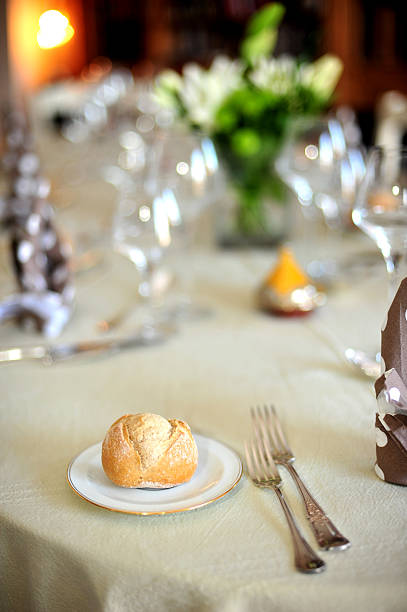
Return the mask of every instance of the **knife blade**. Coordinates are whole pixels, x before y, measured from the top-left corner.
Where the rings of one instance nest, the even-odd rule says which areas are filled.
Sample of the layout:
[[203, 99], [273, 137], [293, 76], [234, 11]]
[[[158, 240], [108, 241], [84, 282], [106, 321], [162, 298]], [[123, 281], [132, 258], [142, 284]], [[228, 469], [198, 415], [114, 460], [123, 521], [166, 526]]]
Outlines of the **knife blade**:
[[0, 364], [20, 361], [25, 360], [39, 360], [44, 364], [48, 365], [71, 358], [77, 355], [92, 354], [112, 353], [127, 349], [146, 346], [150, 346], [161, 343], [175, 331], [175, 327], [168, 325], [157, 327], [145, 327], [127, 337], [81, 341], [72, 343], [63, 343], [22, 347], [15, 347], [4, 349], [0, 349]]

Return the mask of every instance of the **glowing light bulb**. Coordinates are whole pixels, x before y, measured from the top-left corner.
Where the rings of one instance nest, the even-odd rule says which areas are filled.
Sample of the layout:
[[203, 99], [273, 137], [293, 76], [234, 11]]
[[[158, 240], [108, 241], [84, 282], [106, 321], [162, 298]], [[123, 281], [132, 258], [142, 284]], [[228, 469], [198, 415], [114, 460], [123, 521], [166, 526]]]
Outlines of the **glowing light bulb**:
[[40, 48], [48, 49], [63, 45], [69, 41], [74, 36], [74, 28], [69, 24], [69, 19], [60, 12], [56, 10], [47, 10], [39, 17], [39, 30], [37, 34], [37, 41]]

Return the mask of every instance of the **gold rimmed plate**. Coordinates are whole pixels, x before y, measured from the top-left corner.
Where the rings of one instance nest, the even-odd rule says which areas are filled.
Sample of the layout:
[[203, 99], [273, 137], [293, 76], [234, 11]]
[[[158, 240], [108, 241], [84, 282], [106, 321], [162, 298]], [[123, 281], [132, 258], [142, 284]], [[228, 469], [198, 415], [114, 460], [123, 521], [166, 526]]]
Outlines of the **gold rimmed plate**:
[[187, 483], [168, 489], [129, 489], [116, 486], [108, 479], [103, 470], [101, 460], [101, 442], [93, 445], [82, 452], [70, 462], [67, 472], [67, 480], [73, 491], [85, 500], [100, 507], [113, 511], [125, 513], [142, 515], [165, 514], [185, 511], [195, 509], [217, 500], [225, 495], [235, 487], [242, 475], [242, 464], [240, 458], [234, 451], [217, 440], [199, 434], [194, 434], [198, 450], [198, 467], [192, 479]]

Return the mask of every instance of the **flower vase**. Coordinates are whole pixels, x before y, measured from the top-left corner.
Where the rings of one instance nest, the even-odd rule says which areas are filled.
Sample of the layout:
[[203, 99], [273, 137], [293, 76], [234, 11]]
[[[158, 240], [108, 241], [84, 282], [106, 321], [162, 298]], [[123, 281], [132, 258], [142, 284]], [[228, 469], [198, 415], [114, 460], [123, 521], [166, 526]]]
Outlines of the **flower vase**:
[[251, 159], [251, 168], [242, 164], [241, 160], [236, 160], [229, 155], [219, 154], [220, 161], [223, 166], [226, 183], [225, 191], [216, 213], [216, 235], [217, 243], [222, 247], [273, 247], [283, 242], [289, 233], [291, 212], [288, 195], [286, 187], [273, 169], [273, 159], [261, 160], [256, 164]]

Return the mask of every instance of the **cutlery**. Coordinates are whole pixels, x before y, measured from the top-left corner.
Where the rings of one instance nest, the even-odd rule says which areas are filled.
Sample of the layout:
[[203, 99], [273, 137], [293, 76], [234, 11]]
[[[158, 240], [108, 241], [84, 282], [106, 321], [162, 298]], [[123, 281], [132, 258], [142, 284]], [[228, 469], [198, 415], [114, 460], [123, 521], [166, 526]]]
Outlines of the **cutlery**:
[[297, 570], [304, 573], [320, 573], [325, 569], [326, 565], [324, 561], [317, 555], [302, 535], [295, 521], [292, 511], [285, 498], [282, 491], [282, 481], [267, 444], [267, 439], [264, 431], [264, 427], [259, 427], [254, 422], [254, 429], [255, 439], [249, 443], [245, 442], [245, 452], [247, 471], [248, 475], [255, 485], [261, 488], [270, 488], [275, 492], [283, 509], [289, 528], [294, 549], [294, 563]]
[[111, 330], [121, 325], [121, 324], [129, 315], [134, 306], [125, 306], [119, 311], [109, 319], [103, 319], [97, 322], [96, 326], [99, 331], [106, 332]]
[[307, 324], [308, 330], [329, 346], [337, 356], [340, 362], [344, 362], [347, 366], [351, 366], [355, 372], [358, 372], [369, 378], [378, 378], [382, 372], [381, 361], [381, 357], [380, 353], [370, 355], [362, 350], [346, 347], [335, 335], [330, 328], [319, 321], [317, 327], [311, 324]]
[[175, 327], [170, 325], [164, 325], [159, 327], [147, 327], [141, 328], [138, 332], [123, 338], [100, 340], [81, 341], [72, 343], [65, 343], [50, 345], [42, 345], [10, 348], [0, 350], [0, 363], [7, 363], [25, 360], [40, 360], [44, 365], [49, 365], [80, 355], [92, 354], [115, 353], [122, 350], [158, 344], [175, 332]]
[[[212, 312], [209, 307], [198, 305], [193, 305], [186, 302], [173, 305], [168, 308], [164, 308], [160, 314], [160, 320], [170, 322], [191, 322], [211, 317]], [[120, 326], [131, 313], [134, 307], [133, 305], [131, 306], [125, 306], [109, 319], [103, 319], [97, 322], [96, 326], [99, 331], [104, 332], [110, 331]]]
[[345, 351], [345, 357], [348, 363], [352, 365], [357, 369], [363, 372], [367, 377], [374, 378], [378, 378], [380, 375], [382, 370], [380, 360], [380, 356], [379, 352], [374, 358], [370, 356], [363, 351], [351, 348], [347, 348]]
[[252, 410], [252, 419], [264, 428], [273, 460], [276, 464], [284, 466], [289, 472], [298, 488], [303, 499], [306, 511], [306, 515], [320, 548], [327, 550], [333, 549], [338, 550], [343, 550], [349, 547], [350, 543], [338, 530], [327, 516], [323, 510], [310, 493], [293, 465], [295, 457], [288, 444], [282, 427], [274, 406], [264, 406], [262, 411], [258, 406], [256, 411]]

